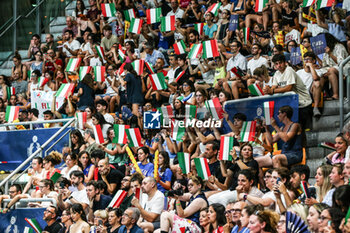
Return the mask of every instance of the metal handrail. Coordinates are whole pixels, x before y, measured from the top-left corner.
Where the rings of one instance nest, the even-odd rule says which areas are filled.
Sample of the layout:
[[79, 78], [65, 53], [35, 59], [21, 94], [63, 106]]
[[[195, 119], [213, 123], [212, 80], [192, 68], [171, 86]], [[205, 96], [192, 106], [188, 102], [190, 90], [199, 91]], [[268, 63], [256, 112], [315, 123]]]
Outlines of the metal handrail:
[[40, 7], [41, 4], [45, 1], [47, 0], [42, 0], [41, 2], [36, 5], [36, 7], [31, 10], [25, 17], [26, 18], [30, 15], [39, 7]]
[[16, 20], [11, 23], [0, 35], [1, 38], [13, 25], [17, 23], [17, 22], [22, 16], [23, 15], [19, 15], [16, 19]]
[[[347, 57], [347, 58], [343, 60], [339, 66], [339, 112], [340, 116], [339, 121], [340, 131], [341, 133], [344, 125], [344, 94], [343, 75], [343, 69], [344, 65], [350, 61], [350, 56]], [[347, 100], [349, 103], [350, 92], [349, 85], [347, 88]], [[349, 77], [347, 77], [347, 82], [349, 82]]]
[[30, 156], [20, 165], [12, 172], [11, 172], [9, 176], [7, 176], [2, 182], [1, 180], [0, 187], [1, 187], [6, 184], [5, 189], [5, 193], [7, 193], [8, 189], [8, 181], [16, 174], [36, 156], [54, 139], [60, 134], [76, 120], [75, 118], [72, 118], [62, 127], [53, 135], [39, 148]]
[[[56, 199], [52, 198], [24, 198], [17, 201], [20, 203], [37, 202], [49, 201], [52, 202], [53, 205], [57, 206], [57, 202]], [[6, 203], [11, 201], [13, 199], [4, 199], [3, 202]]]
[[67, 118], [63, 119], [58, 119], [50, 120], [34, 121], [18, 122], [14, 123], [10, 123], [0, 124], [0, 128], [1, 126], [5, 127], [8, 126], [25, 125], [39, 124], [56, 123], [61, 123], [70, 121], [73, 118]]
[[1, 32], [3, 28], [11, 21], [12, 21], [13, 17], [14, 16], [10, 17], [0, 28], [0, 30]]

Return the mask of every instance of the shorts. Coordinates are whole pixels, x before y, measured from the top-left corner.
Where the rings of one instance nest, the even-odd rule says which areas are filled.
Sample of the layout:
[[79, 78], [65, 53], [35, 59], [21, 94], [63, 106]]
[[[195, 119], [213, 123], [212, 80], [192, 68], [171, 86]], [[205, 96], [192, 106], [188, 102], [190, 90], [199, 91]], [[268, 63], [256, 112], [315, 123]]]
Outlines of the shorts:
[[303, 155], [301, 151], [300, 152], [294, 151], [296, 152], [291, 152], [281, 153], [284, 154], [286, 156], [288, 164], [288, 166], [290, 166], [301, 162], [303, 158]]
[[154, 230], [154, 231], [160, 228], [160, 221], [156, 221], [158, 222], [152, 222], [152, 223]]
[[196, 233], [200, 233], [201, 231], [200, 227], [194, 222], [188, 219], [179, 217], [179, 216], [175, 214], [173, 218], [173, 222], [172, 233], [180, 233], [184, 232], [183, 229], [186, 229], [186, 232]]

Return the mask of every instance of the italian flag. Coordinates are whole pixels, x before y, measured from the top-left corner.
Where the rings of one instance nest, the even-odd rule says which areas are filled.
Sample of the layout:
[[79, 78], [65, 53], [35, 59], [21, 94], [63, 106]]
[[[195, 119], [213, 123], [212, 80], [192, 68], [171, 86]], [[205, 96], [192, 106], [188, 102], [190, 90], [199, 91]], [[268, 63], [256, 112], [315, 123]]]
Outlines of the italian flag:
[[223, 110], [220, 102], [218, 97], [215, 98], [210, 100], [207, 100], [205, 103], [206, 107], [213, 117], [214, 119], [219, 120], [223, 118], [224, 117], [223, 115], [224, 111]]
[[300, 185], [302, 190], [305, 195], [306, 198], [310, 198], [310, 194], [306, 181], [301, 181], [301, 184]]
[[255, 5], [255, 12], [262, 12], [263, 8], [265, 7], [268, 2], [268, 0], [256, 0]]
[[95, 80], [97, 82], [103, 82], [105, 81], [105, 77], [106, 67], [104, 66], [94, 66], [94, 70]]
[[230, 152], [233, 148], [234, 142], [234, 138], [232, 137], [225, 136], [221, 136], [220, 144], [219, 159], [220, 160], [227, 160], [231, 161], [232, 159], [232, 155], [231, 157]]
[[136, 60], [131, 63], [134, 69], [139, 76], [141, 76], [143, 72], [144, 68], [144, 60]]
[[161, 112], [161, 116], [163, 120], [163, 121], [167, 122], [172, 121], [170, 120], [174, 118], [173, 109], [171, 105], [165, 105], [167, 106], [163, 106], [160, 108], [157, 109]]
[[57, 97], [62, 97], [67, 98], [69, 93], [73, 93], [75, 85], [74, 84], [70, 84], [66, 83], [68, 84], [61, 84], [60, 88], [58, 90], [55, 95]]
[[6, 113], [5, 118], [6, 122], [10, 123], [13, 122], [13, 121], [18, 119], [19, 111], [19, 106], [7, 106], [6, 109]]
[[254, 141], [254, 137], [256, 132], [256, 121], [247, 121], [243, 123], [243, 126], [241, 131], [240, 136], [241, 137], [240, 142], [243, 142]]
[[152, 64], [149, 63], [145, 61], [144, 63], [147, 68], [150, 72], [152, 74], [156, 73], [155, 72], [155, 69], [154, 71]]
[[24, 229], [24, 233], [34, 233], [34, 230], [32, 228], [26, 227]]
[[218, 49], [217, 41], [215, 40], [208, 40], [210, 41], [206, 41], [202, 42], [203, 46], [203, 58], [207, 59], [208, 58], [216, 57], [220, 56]]
[[232, 73], [235, 74], [236, 77], [241, 78], [245, 75], [244, 74], [242, 70], [238, 67], [237, 69], [237, 67], [233, 67], [231, 70]]
[[40, 233], [42, 232], [42, 228], [41, 227], [35, 218], [31, 219], [25, 218], [25, 221], [28, 222], [29, 225], [33, 228], [36, 233]]
[[175, 29], [175, 15], [171, 15], [173, 16], [166, 16], [161, 18], [161, 32], [174, 31]]
[[190, 59], [194, 59], [197, 58], [202, 51], [203, 47], [202, 48], [202, 44], [193, 44], [193, 45], [188, 55], [189, 60]]
[[248, 88], [252, 95], [259, 96], [263, 96], [264, 94], [261, 88], [258, 84], [254, 83], [254, 84], [249, 85]]
[[177, 83], [186, 72], [186, 70], [183, 70], [183, 71], [179, 73], [177, 77], [176, 76], [175, 80]]
[[39, 78], [38, 83], [39, 87], [43, 87], [49, 80], [49, 79], [42, 76], [42, 77]]
[[142, 25], [143, 24], [143, 20], [142, 19], [134, 18], [132, 19], [131, 20], [130, 26], [129, 28], [129, 32], [137, 34], [140, 34]]
[[92, 69], [92, 66], [84, 66], [80, 67], [79, 71], [79, 75], [80, 81], [84, 79], [82, 78], [84, 78], [86, 74], [90, 73]]
[[191, 157], [192, 156], [188, 153], [180, 152], [176, 154], [178, 155], [177, 156], [180, 168], [181, 168], [183, 174], [187, 174], [190, 173]]
[[174, 120], [172, 123], [171, 127], [172, 129], [172, 136], [173, 140], [180, 141], [182, 141], [182, 138], [185, 134], [185, 127], [180, 127], [179, 122], [180, 121]]
[[94, 134], [96, 143], [99, 144], [100, 144], [104, 143], [104, 139], [101, 127], [100, 125], [95, 125], [91, 126], [93, 127]]
[[321, 9], [319, 8], [331, 7], [334, 1], [335, 0], [317, 0], [317, 10]]
[[161, 12], [161, 8], [151, 8], [153, 9], [148, 9], [146, 10], [147, 24], [151, 24], [160, 22]]
[[246, 28], [243, 28], [244, 39], [244, 43], [247, 44], [247, 41], [249, 41], [250, 32], [250, 28], [244, 27]]
[[83, 129], [85, 128], [84, 125], [87, 121], [87, 113], [85, 112], [79, 112], [77, 113], [76, 114], [77, 122], [77, 126], [79, 129]]
[[127, 192], [123, 190], [118, 190], [118, 191], [113, 198], [109, 204], [107, 208], [119, 208], [121, 204], [127, 195]]
[[204, 180], [208, 180], [208, 179], [211, 175], [211, 171], [210, 173], [208, 162], [206, 158], [194, 158], [195, 165], [197, 172], [198, 176], [199, 176]]
[[195, 119], [196, 117], [197, 111], [197, 107], [195, 105], [191, 105], [187, 104], [185, 106], [185, 117], [186, 121], [188, 118], [188, 120]]
[[316, 0], [303, 0], [303, 7], [308, 7], [314, 4]]
[[115, 17], [116, 11], [115, 4], [113, 3], [106, 4], [102, 3], [101, 6], [101, 10], [104, 17]]
[[7, 87], [7, 95], [8, 101], [12, 95], [16, 95], [15, 87]]
[[195, 30], [198, 31], [199, 35], [201, 36], [203, 34], [203, 30], [205, 23], [196, 23], [194, 26]]
[[126, 63], [125, 62], [119, 67], [118, 72], [118, 74], [121, 75], [124, 73], [124, 67]]
[[274, 101], [267, 101], [263, 103], [264, 111], [264, 115], [266, 123], [266, 125], [271, 125], [271, 118], [273, 117], [274, 113], [274, 103], [275, 105]]
[[167, 84], [166, 84], [164, 75], [161, 71], [160, 73], [158, 73], [150, 75], [150, 79], [152, 86], [153, 90], [163, 90], [167, 89]]
[[127, 9], [129, 10], [124, 10], [124, 14], [125, 18], [126, 21], [131, 22], [131, 20], [136, 18], [135, 12], [134, 9]]
[[75, 72], [75, 71], [80, 65], [82, 58], [71, 58], [68, 63], [66, 69], [67, 72]]
[[102, 46], [95, 46], [96, 49], [99, 57], [102, 59], [103, 63], [106, 63], [106, 60], [104, 59], [105, 55], [104, 50]]
[[125, 56], [125, 52], [122, 47], [121, 44], [119, 44], [118, 53], [119, 60], [123, 62], [125, 58], [126, 54]]
[[121, 125], [115, 124], [114, 126], [113, 124], [114, 134], [115, 132], [115, 137], [114, 137], [112, 142], [115, 143], [122, 144], [126, 144], [127, 142], [126, 128], [127, 129], [131, 128], [130, 127], [129, 125]]
[[132, 147], [140, 147], [144, 145], [141, 142], [141, 136], [139, 128], [128, 128], [130, 129], [125, 129], [129, 143], [129, 146]]
[[209, 7], [207, 11], [206, 10], [205, 14], [208, 12], [210, 12], [214, 14], [214, 16], [217, 16], [218, 15], [218, 11], [221, 5], [221, 1], [220, 3], [215, 3]]
[[182, 54], [186, 53], [185, 48], [186, 50], [186, 46], [183, 40], [180, 41], [175, 43], [174, 42], [173, 46], [175, 54], [179, 55]]

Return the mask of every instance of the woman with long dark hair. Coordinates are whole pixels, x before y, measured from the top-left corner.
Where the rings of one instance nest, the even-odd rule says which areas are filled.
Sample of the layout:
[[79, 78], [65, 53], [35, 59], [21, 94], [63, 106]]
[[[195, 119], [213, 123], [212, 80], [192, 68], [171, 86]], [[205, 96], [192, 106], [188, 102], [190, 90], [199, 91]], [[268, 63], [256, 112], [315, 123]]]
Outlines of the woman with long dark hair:
[[223, 227], [226, 223], [226, 220], [224, 212], [225, 212], [225, 208], [222, 204], [214, 203], [209, 206], [208, 215], [208, 217], [210, 225], [209, 232], [216, 233], [221, 233], [225, 231], [223, 231]]
[[[141, 147], [137, 149], [137, 153], [138, 159], [139, 160], [138, 165], [142, 173], [145, 177], [149, 176], [153, 176], [154, 166], [152, 162], [149, 159], [150, 152], [148, 148], [146, 147]], [[135, 171], [134, 169], [132, 173], [136, 172]]]
[[86, 151], [80, 151], [78, 155], [78, 164], [84, 174], [84, 182], [87, 183], [93, 179], [94, 172], [95, 168], [95, 165], [91, 162], [91, 158], [88, 152]]
[[70, 226], [69, 232], [74, 232], [89, 233], [90, 229], [90, 225], [87, 222], [86, 216], [83, 208], [81, 204], [80, 203], [76, 203], [72, 205], [70, 210], [72, 219], [74, 223]]
[[79, 17], [86, 16], [88, 12], [85, 6], [85, 5], [84, 1], [80, 0], [77, 0], [76, 3], [76, 7], [74, 11], [73, 9], [72, 16], [72, 17], [76, 18]]
[[85, 144], [84, 139], [80, 131], [76, 129], [75, 129], [70, 132], [71, 143], [71, 149], [72, 153], [77, 154], [78, 154], [86, 148]]
[[165, 151], [161, 151], [159, 154], [159, 167], [158, 171], [157, 184], [158, 190], [164, 193], [166, 190], [170, 190], [171, 188], [172, 171], [170, 169], [170, 161], [169, 154]]
[[89, 73], [85, 75], [85, 76], [81, 82], [79, 82], [78, 87], [77, 85], [79, 101], [77, 102], [77, 106], [79, 110], [83, 111], [89, 106], [94, 106], [95, 92], [96, 88], [94, 84], [94, 80], [92, 75]]
[[344, 214], [340, 209], [336, 208], [327, 208], [322, 211], [318, 220], [318, 232], [323, 233], [333, 232], [340, 233], [342, 232], [339, 227], [342, 220], [345, 216], [345, 212]]
[[[102, 114], [98, 112], [97, 112], [92, 115], [92, 121], [93, 125], [100, 125], [103, 134], [103, 138], [106, 139], [108, 138], [107, 135], [108, 128], [111, 127], [111, 124], [107, 122]], [[93, 128], [87, 125], [86, 124], [87, 128]]]
[[16, 51], [12, 59], [13, 63], [14, 63], [14, 67], [12, 67], [11, 72], [11, 77], [13, 77], [15, 72], [19, 72], [23, 80], [27, 80], [27, 67], [23, 64], [22, 63], [22, 58], [18, 52], [19, 51]]

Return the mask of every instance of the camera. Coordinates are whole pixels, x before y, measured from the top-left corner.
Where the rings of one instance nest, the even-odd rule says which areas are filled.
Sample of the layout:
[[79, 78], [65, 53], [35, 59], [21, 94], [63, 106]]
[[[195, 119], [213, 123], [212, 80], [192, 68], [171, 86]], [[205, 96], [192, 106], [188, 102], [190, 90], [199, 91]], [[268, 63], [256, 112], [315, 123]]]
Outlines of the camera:
[[165, 196], [168, 197], [174, 197], [175, 195], [180, 196], [181, 196], [185, 193], [184, 192], [180, 187], [180, 189], [167, 191], [165, 192]]

